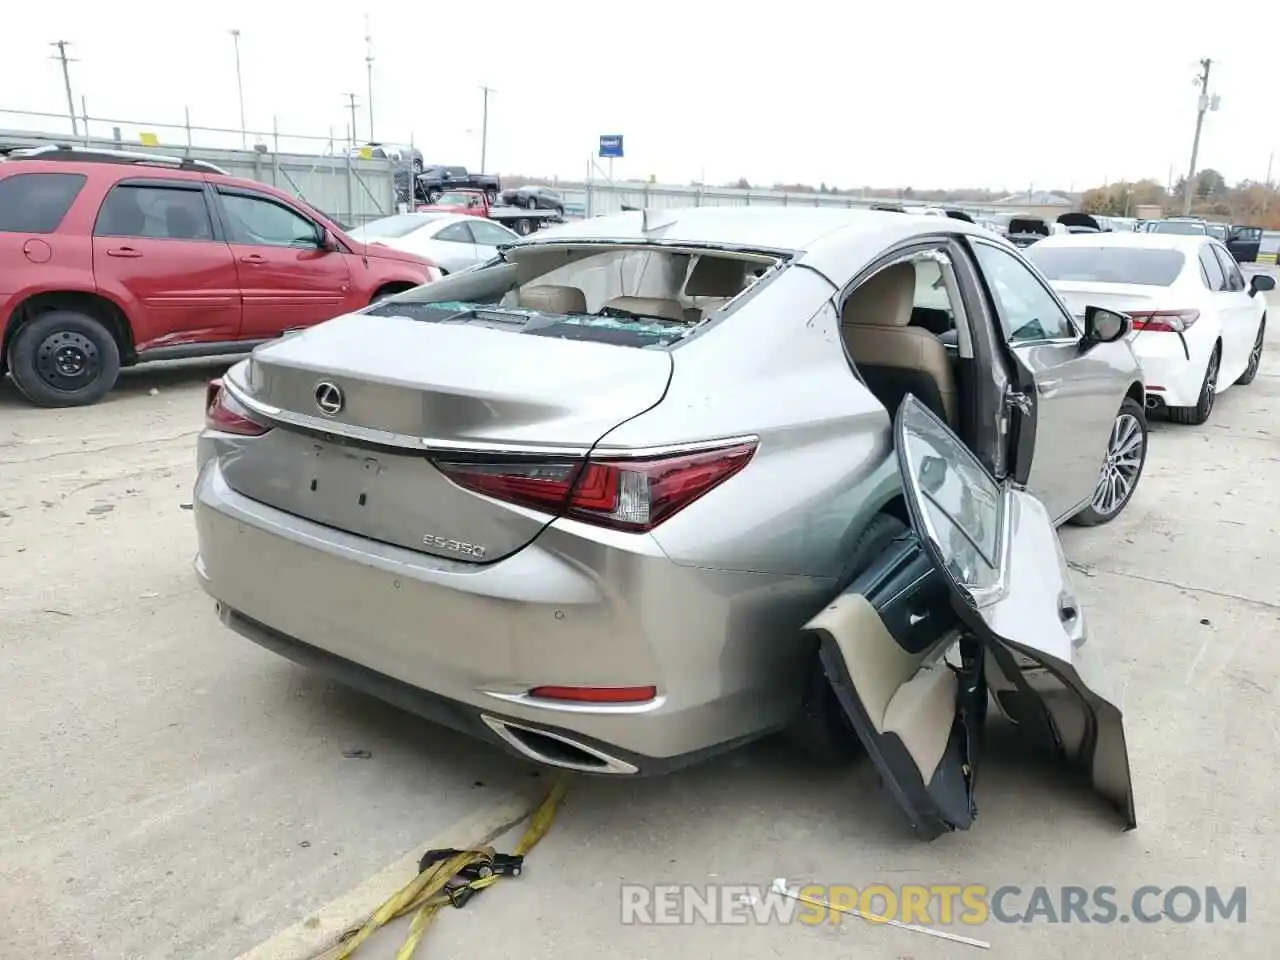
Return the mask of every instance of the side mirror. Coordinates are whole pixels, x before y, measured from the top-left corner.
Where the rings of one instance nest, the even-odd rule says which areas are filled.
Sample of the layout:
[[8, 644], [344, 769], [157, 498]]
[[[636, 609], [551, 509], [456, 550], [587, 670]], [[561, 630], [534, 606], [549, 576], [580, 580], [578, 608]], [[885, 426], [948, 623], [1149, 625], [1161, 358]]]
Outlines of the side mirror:
[[327, 252], [336, 252], [340, 250], [340, 246], [336, 238], [328, 228], [321, 227], [318, 239], [318, 246], [320, 250]]
[[1254, 296], [1259, 292], [1268, 292], [1274, 290], [1276, 286], [1276, 281], [1273, 276], [1266, 274], [1254, 274], [1250, 280], [1249, 290], [1250, 296]]
[[1087, 306], [1085, 312], [1085, 327], [1084, 340], [1086, 344], [1107, 343], [1118, 341], [1128, 333], [1131, 327], [1130, 318], [1125, 314], [1099, 307]]

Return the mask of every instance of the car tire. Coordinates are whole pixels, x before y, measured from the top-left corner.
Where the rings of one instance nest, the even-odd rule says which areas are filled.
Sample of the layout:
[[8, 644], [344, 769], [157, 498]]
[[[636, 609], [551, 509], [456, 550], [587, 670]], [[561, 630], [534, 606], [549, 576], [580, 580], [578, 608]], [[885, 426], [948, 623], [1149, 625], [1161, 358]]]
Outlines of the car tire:
[[496, 204], [499, 196], [498, 192], [493, 189], [488, 189], [485, 193], [487, 201], [490, 205]]
[[411, 164], [413, 173], [415, 176], [421, 174], [423, 171], [423, 165], [422, 161], [418, 159], [414, 159]]
[[1250, 354], [1249, 364], [1244, 373], [1235, 381], [1236, 385], [1244, 386], [1252, 383], [1256, 377], [1259, 370], [1263, 351], [1266, 326], [1266, 318], [1265, 313], [1261, 319], [1256, 339]]
[[[862, 754], [861, 744], [831, 686], [815, 650], [806, 671], [801, 711], [784, 733], [786, 740], [799, 751], [824, 766], [844, 765]], [[875, 515], [853, 544], [849, 569], [853, 577], [860, 573], [886, 549], [892, 541], [909, 529], [897, 518], [888, 514], [880, 513]]]
[[522, 217], [515, 222], [515, 232], [522, 236], [526, 236], [530, 234], [534, 231], [534, 223], [531, 219]]
[[38, 316], [21, 327], [11, 341], [8, 360], [11, 375], [20, 392], [34, 404], [49, 408], [87, 406], [99, 402], [114, 386], [120, 370], [120, 353], [118, 344], [108, 329], [95, 317], [77, 310], [56, 309]]
[[1185, 425], [1201, 425], [1209, 419], [1216, 401], [1216, 386], [1221, 357], [1221, 346], [1219, 342], [1215, 347], [1206, 368], [1205, 376], [1196, 405], [1191, 407], [1168, 407], [1168, 417], [1172, 422]]
[[[1102, 525], [1115, 519], [1126, 507], [1136, 490], [1144, 469], [1148, 450], [1148, 426], [1143, 406], [1131, 398], [1126, 398], [1119, 409], [1108, 441], [1107, 454], [1102, 466], [1093, 502], [1069, 520], [1072, 525], [1087, 527]], [[1140, 443], [1140, 458], [1135, 472], [1130, 475], [1115, 463], [1119, 454], [1130, 447], [1134, 438]], [[1108, 476], [1121, 476], [1129, 482], [1118, 499], [1103, 496], [1103, 484]]]

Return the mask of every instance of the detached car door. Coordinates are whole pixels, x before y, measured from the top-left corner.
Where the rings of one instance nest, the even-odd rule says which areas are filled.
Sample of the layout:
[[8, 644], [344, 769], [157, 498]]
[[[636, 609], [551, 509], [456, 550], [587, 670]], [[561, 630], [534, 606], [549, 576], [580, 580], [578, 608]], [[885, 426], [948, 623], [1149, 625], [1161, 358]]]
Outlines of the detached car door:
[[895, 414], [895, 447], [913, 528], [804, 628], [817, 642], [821, 663], [854, 732], [863, 743], [887, 790], [921, 839], [931, 840], [950, 830], [967, 829], [977, 816], [974, 796], [989, 693], [999, 709], [1036, 745], [1085, 773], [1096, 791], [1115, 807], [1126, 830], [1136, 824], [1122, 713], [1103, 688], [1105, 664], [1088, 634], [1049, 512], [1035, 497], [1009, 484], [999, 484], [947, 426], [911, 395]]
[[220, 217], [236, 263], [243, 304], [242, 330], [244, 338], [273, 338], [288, 330], [310, 326], [366, 304], [352, 302], [352, 280], [345, 253], [324, 248], [325, 227], [290, 205], [270, 195], [246, 189], [218, 185], [216, 189]]
[[1021, 257], [996, 243], [973, 239], [971, 245], [1006, 340], [1017, 361], [1029, 371], [1036, 385], [1038, 447], [1027, 482], [1030, 490], [1046, 504], [1055, 521], [1061, 521], [1090, 499], [1096, 489], [1110, 432], [1128, 384], [1118, 384], [1109, 364], [1081, 350], [1081, 332], [1060, 300]]

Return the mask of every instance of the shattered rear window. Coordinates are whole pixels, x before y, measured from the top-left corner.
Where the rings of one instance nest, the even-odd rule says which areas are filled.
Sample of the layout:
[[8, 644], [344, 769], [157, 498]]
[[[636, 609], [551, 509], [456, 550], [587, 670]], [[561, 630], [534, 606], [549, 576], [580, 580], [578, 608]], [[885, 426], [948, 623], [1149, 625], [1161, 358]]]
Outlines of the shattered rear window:
[[580, 314], [554, 314], [520, 307], [458, 301], [446, 301], [425, 303], [388, 301], [365, 311], [368, 315], [405, 318], [422, 322], [475, 326], [528, 335], [614, 344], [642, 348], [664, 348], [681, 340], [694, 329], [694, 324], [652, 317], [634, 318]]

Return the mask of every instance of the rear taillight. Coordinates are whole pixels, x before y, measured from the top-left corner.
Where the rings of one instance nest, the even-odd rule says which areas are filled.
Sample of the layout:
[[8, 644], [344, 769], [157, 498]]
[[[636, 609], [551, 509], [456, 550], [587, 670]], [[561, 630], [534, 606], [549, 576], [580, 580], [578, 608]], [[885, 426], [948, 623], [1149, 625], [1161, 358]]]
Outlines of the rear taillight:
[[223, 386], [222, 380], [216, 379], [210, 381], [206, 389], [206, 408], [205, 423], [206, 429], [242, 436], [261, 436], [270, 430], [270, 426], [254, 419], [249, 411], [234, 399]]
[[1134, 330], [1156, 331], [1181, 333], [1190, 327], [1199, 317], [1199, 310], [1159, 310], [1157, 311], [1135, 311], [1129, 313]]
[[753, 442], [693, 453], [641, 459], [593, 459], [586, 462], [466, 462], [455, 460], [436, 460], [436, 466], [461, 487], [505, 501], [619, 530], [639, 532], [651, 530], [741, 470], [753, 456], [757, 445]]

